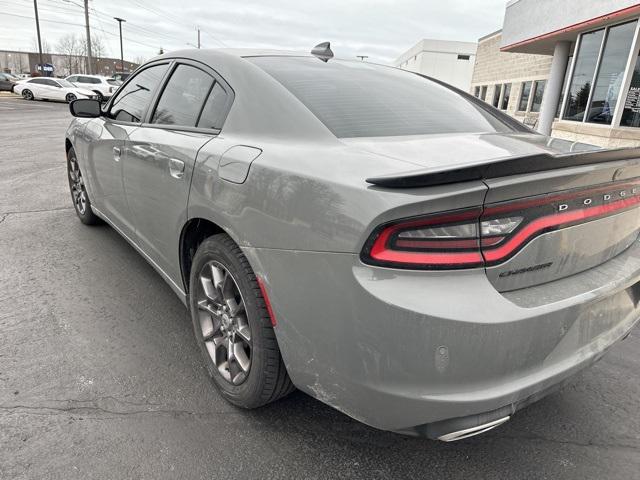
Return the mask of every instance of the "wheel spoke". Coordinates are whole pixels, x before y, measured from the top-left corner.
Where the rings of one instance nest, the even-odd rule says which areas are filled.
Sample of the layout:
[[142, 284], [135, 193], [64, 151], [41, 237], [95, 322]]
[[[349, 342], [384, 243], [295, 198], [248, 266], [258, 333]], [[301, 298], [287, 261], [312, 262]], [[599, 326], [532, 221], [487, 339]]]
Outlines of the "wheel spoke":
[[252, 343], [251, 342], [251, 335], [250, 328], [246, 325], [240, 325], [236, 331], [240, 338], [246, 342], [248, 344]]
[[211, 267], [211, 271], [212, 275], [213, 283], [216, 289], [221, 290], [221, 287], [224, 282], [226, 275], [226, 270], [225, 270], [212, 264]]
[[239, 313], [243, 311], [244, 311], [244, 303], [243, 301], [237, 302], [235, 298], [226, 298], [225, 303], [229, 309], [229, 311], [230, 315], [234, 317]]
[[209, 300], [214, 301], [219, 300], [219, 295], [211, 280], [203, 275], [200, 275], [200, 282], [205, 295]]
[[245, 351], [243, 346], [241, 342], [234, 342], [232, 346], [234, 354], [234, 360], [240, 367], [244, 372], [248, 372], [250, 365], [250, 360]]

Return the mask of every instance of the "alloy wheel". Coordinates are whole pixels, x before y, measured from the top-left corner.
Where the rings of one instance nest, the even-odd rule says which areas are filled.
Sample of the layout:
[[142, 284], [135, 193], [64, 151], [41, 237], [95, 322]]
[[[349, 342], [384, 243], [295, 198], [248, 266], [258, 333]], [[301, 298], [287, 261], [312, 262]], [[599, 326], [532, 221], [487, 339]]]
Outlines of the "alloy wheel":
[[24, 90], [22, 93], [23, 98], [26, 100], [31, 100], [33, 99], [33, 95], [31, 91], [29, 90]]
[[67, 94], [66, 99], [67, 103], [71, 103], [72, 101], [76, 100], [77, 97], [73, 94], [69, 93], [71, 94]]
[[69, 176], [71, 183], [71, 191], [75, 207], [80, 215], [84, 215], [87, 208], [87, 197], [85, 185], [75, 155], [69, 156]]
[[195, 292], [201, 333], [209, 356], [220, 374], [225, 380], [233, 385], [239, 385], [245, 381], [251, 367], [252, 342], [251, 331], [247, 319], [244, 301], [237, 284], [231, 273], [223, 265], [216, 261], [210, 261], [204, 265], [199, 274], [199, 284]]

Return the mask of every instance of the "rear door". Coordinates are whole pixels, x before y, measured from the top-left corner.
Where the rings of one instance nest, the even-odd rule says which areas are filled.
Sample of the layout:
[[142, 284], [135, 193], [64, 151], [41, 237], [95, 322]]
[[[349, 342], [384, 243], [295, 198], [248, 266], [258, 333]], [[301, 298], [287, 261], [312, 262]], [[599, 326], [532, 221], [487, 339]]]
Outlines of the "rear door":
[[133, 215], [139, 244], [170, 277], [176, 280], [181, 277], [178, 257], [180, 230], [187, 218], [186, 210], [193, 167], [199, 150], [219, 133], [222, 121], [229, 106], [230, 88], [214, 71], [198, 63], [186, 61], [181, 61], [174, 64], [169, 78], [155, 101], [155, 107], [147, 114], [147, 122], [142, 127], [131, 132], [127, 141], [127, 154], [123, 176], [127, 199]]
[[111, 101], [107, 106], [105, 115], [92, 121], [87, 127], [87, 132], [93, 136], [87, 157], [89, 159], [90, 189], [95, 196], [94, 204], [118, 229], [131, 238], [135, 238], [135, 229], [132, 216], [125, 195], [122, 176], [123, 164], [126, 160], [125, 143], [131, 133], [139, 128], [154, 95], [169, 67], [169, 62], [152, 64], [138, 72]]

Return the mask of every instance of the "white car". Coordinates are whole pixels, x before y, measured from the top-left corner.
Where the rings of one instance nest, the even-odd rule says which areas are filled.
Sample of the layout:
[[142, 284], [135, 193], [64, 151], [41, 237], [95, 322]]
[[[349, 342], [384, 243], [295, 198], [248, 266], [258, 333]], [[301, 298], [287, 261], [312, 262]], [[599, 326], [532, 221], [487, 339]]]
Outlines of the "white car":
[[58, 79], [42, 77], [37, 77], [22, 81], [17, 83], [14, 88], [14, 93], [20, 94], [26, 100], [44, 99], [49, 100], [58, 100], [65, 101], [69, 103], [78, 98], [97, 98], [96, 94], [92, 91], [77, 87], [64, 79]]
[[98, 100], [102, 102], [111, 97], [121, 83], [116, 80], [102, 76], [96, 75], [91, 75], [77, 74], [66, 77], [66, 80], [74, 84], [75, 86], [93, 91], [96, 95]]

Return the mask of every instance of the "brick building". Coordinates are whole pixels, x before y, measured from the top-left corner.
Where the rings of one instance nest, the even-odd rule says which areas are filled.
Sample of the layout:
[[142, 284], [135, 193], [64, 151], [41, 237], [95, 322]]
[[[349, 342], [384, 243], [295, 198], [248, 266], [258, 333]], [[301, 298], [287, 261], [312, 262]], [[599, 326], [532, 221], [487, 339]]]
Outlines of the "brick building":
[[640, 146], [640, 2], [630, 0], [512, 0], [507, 3], [502, 30], [483, 37], [479, 42], [472, 83], [471, 92], [522, 120], [542, 133], [561, 138], [609, 147]]
[[471, 83], [471, 91], [474, 95], [503, 110], [528, 125], [535, 127], [537, 122], [547, 80], [549, 76], [552, 57], [545, 55], [522, 54], [501, 52], [500, 48], [502, 36], [500, 30], [479, 39], [474, 70]]

